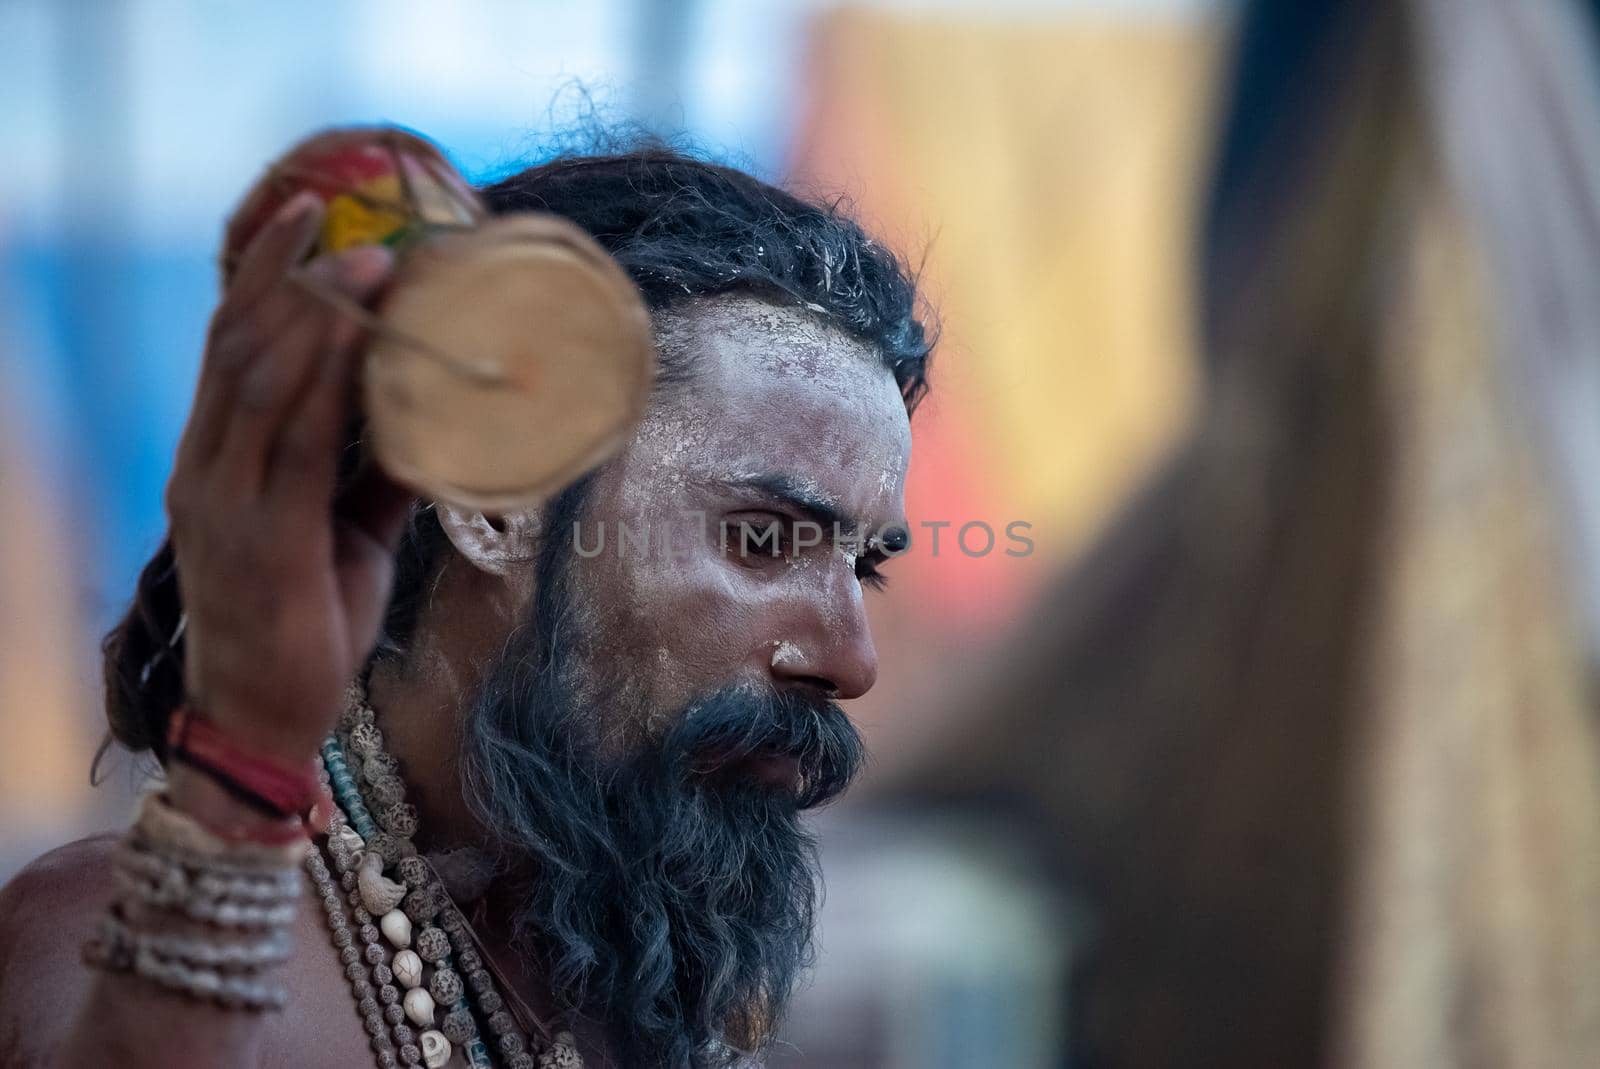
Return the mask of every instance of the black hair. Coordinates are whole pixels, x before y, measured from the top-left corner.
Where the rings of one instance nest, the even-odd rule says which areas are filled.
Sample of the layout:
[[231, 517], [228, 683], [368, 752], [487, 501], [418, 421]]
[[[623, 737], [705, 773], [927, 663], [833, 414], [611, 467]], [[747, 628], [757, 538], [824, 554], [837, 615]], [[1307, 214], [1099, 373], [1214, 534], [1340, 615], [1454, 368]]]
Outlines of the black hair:
[[662, 146], [621, 154], [564, 158], [525, 170], [480, 191], [492, 212], [545, 211], [568, 217], [589, 232], [629, 274], [654, 312], [683, 300], [737, 291], [757, 292], [810, 309], [830, 324], [875, 347], [894, 376], [910, 412], [928, 389], [926, 373], [931, 340], [918, 311], [914, 277], [899, 258], [869, 237], [838, 203], [812, 204], [737, 169], [706, 162]]
[[[808, 309], [826, 323], [872, 346], [893, 374], [909, 414], [928, 390], [927, 365], [934, 339], [920, 312], [914, 273], [902, 259], [867, 235], [837, 201], [814, 204], [738, 170], [656, 144], [598, 155], [568, 155], [525, 169], [479, 191], [491, 212], [546, 211], [568, 218], [589, 233], [615, 258], [638, 287], [653, 314], [687, 300], [743, 291]], [[141, 574], [130, 609], [102, 642], [106, 704], [112, 738], [135, 752], [151, 750], [161, 759], [166, 720], [183, 697], [181, 606], [170, 540], [166, 540]], [[397, 555], [395, 583], [378, 648], [379, 655], [403, 652], [414, 631], [424, 590], [443, 558], [446, 539], [429, 502], [421, 502], [414, 511]]]

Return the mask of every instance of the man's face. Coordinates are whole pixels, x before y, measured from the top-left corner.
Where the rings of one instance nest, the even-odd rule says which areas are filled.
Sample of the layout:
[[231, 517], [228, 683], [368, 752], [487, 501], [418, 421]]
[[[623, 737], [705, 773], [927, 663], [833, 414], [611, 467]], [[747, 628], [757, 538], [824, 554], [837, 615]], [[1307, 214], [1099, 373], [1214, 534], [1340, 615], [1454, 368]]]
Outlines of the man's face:
[[[694, 302], [658, 321], [659, 344], [690, 371], [688, 381], [668, 386], [626, 451], [597, 477], [585, 501], [569, 571], [579, 636], [570, 683], [581, 696], [587, 690], [602, 722], [593, 725], [601, 752], [621, 757], [662, 736], [673, 717], [700, 696], [743, 684], [845, 700], [863, 695], [876, 681], [877, 663], [863, 602], [886, 555], [880, 541], [906, 526], [902, 490], [911, 447], [909, 423], [895, 380], [876, 352], [799, 310], [741, 295]], [[793, 771], [778, 760], [747, 771], [779, 781]]]
[[[863, 588], [883, 551], [857, 542], [904, 526], [902, 488], [909, 451], [909, 423], [893, 378], [873, 352], [799, 312], [743, 298], [698, 302], [661, 322], [661, 342], [689, 376], [667, 386], [630, 447], [578, 494], [576, 533], [555, 520], [540, 558], [532, 625], [515, 633], [470, 717], [464, 765], [469, 798], [513, 860], [521, 886], [516, 939], [542, 960], [554, 990], [611, 1027], [621, 1064], [719, 1065], [766, 1042], [809, 952], [816, 891], [815, 853], [799, 812], [842, 792], [862, 763], [861, 740], [833, 699], [858, 697], [873, 684], [877, 667], [863, 607]], [[787, 542], [751, 548], [742, 535], [776, 524]], [[805, 520], [817, 524], [807, 537], [793, 538]], [[850, 544], [835, 543], [835, 518]]]

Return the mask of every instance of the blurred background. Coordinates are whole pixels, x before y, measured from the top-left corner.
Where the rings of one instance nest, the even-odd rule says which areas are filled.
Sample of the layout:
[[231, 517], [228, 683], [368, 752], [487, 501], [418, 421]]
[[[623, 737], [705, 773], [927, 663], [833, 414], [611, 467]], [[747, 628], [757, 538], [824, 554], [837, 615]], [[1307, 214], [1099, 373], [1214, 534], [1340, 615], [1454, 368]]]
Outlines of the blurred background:
[[930, 398], [917, 417], [909, 499], [912, 520], [1030, 524], [1031, 555], [909, 554], [875, 608], [882, 681], [854, 710], [877, 757], [864, 792], [821, 817], [828, 888], [815, 984], [799, 997], [774, 1066], [1022, 1067], [1103, 1064], [1587, 1064], [1600, 1046], [1599, 928], [1600, 813], [1592, 724], [1600, 354], [1593, 10], [1564, 0], [1228, 3], [1205, 0], [880, 0], [616, 0], [431, 4], [343, 0], [247, 7], [143, 0], [0, 1], [0, 125], [10, 150], [0, 171], [0, 487], [10, 508], [0, 560], [0, 881], [48, 846], [124, 821], [141, 770], [121, 756], [94, 790], [87, 771], [102, 734], [97, 646], [165, 529], [161, 498], [216, 294], [222, 222], [268, 161], [312, 130], [339, 123], [398, 122], [430, 135], [474, 181], [533, 164], [587, 124], [635, 124], [817, 197], [845, 196], [868, 227], [918, 265], [943, 329]]

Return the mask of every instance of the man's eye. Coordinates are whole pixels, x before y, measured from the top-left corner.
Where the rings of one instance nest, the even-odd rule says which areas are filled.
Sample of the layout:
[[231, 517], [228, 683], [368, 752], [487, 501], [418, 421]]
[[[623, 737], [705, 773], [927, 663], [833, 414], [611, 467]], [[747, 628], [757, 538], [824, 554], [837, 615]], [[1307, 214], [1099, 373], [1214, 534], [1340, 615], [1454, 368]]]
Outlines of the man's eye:
[[727, 550], [752, 563], [781, 556], [788, 549], [782, 518], [769, 515], [723, 521], [723, 545]]

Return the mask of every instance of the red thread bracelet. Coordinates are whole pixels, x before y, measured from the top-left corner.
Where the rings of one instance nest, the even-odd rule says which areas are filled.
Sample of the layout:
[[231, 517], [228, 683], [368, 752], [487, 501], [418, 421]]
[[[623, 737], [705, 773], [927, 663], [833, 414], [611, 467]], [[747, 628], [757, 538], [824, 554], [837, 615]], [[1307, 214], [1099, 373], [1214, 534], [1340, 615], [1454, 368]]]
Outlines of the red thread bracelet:
[[167, 751], [170, 756], [206, 774], [230, 793], [268, 814], [283, 819], [305, 816], [321, 798], [314, 758], [298, 769], [244, 749], [231, 740], [203, 713], [187, 705], [174, 712], [168, 726]]

